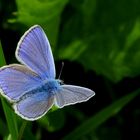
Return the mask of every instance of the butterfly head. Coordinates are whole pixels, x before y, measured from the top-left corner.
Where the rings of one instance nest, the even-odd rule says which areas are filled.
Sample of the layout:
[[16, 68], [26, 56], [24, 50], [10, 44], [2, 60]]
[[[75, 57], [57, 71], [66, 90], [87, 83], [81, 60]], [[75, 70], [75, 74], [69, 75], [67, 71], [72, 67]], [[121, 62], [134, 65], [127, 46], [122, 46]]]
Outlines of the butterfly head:
[[61, 85], [65, 84], [64, 83], [64, 81], [59, 79], [56, 79], [57, 82]]

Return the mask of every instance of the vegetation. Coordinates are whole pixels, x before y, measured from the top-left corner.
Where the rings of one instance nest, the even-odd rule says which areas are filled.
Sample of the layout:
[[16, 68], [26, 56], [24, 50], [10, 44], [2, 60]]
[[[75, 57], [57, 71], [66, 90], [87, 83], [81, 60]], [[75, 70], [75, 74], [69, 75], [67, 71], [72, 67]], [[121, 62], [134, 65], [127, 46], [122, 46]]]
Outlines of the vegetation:
[[25, 31], [29, 29], [32, 25], [39, 24], [45, 31], [49, 39], [52, 49], [55, 61], [57, 74], [57, 78], [60, 71], [62, 62], [64, 62], [64, 68], [61, 77], [64, 83], [83, 86], [91, 89], [95, 91], [96, 95], [87, 102], [65, 107], [61, 109], [58, 109], [54, 107], [42, 118], [33, 122], [25, 121], [16, 115], [8, 102], [1, 96], [0, 109], [0, 139], [7, 140], [45, 140], [43, 139], [52, 140], [109, 140], [140, 139], [139, 133], [140, 127], [140, 106], [139, 102], [140, 98], [140, 32], [140, 2], [136, 0], [120, 0], [116, 1], [90, 0], [15, 0], [10, 1], [6, 0], [0, 0], [0, 39], [1, 43], [0, 50], [0, 66], [13, 63], [18, 63], [14, 54], [18, 41]]

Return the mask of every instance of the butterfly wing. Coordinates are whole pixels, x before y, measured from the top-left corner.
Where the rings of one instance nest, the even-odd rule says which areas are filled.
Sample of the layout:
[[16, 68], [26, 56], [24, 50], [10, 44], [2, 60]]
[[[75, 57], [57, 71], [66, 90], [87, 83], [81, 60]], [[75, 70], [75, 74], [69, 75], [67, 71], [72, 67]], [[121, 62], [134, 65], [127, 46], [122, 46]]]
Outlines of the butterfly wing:
[[78, 103], [86, 101], [91, 98], [91, 97], [95, 95], [94, 91], [90, 90], [90, 89], [78, 86], [68, 85], [62, 85], [61, 88], [57, 94], [56, 93], [55, 100], [55, 105], [59, 107], [60, 108], [64, 107], [64, 106]]
[[22, 37], [18, 44], [18, 46], [16, 52], [16, 57], [21, 63], [26, 65], [27, 66], [35, 72], [44, 79], [49, 78], [55, 78], [55, 68], [54, 61], [50, 45], [46, 35], [45, 34], [43, 30], [39, 25], [34, 25], [36, 26], [31, 27]]
[[19, 101], [20, 102], [15, 103], [13, 107], [14, 107], [16, 113], [24, 119], [34, 121], [32, 120], [36, 120], [40, 118], [45, 115], [52, 106], [53, 106], [54, 102], [54, 96], [49, 97], [45, 92], [37, 92], [39, 93], [32, 94], [28, 94], [28, 96]]
[[28, 91], [32, 89], [40, 84], [42, 80], [41, 79], [38, 75], [33, 72], [26, 67], [22, 65], [14, 64], [6, 66], [5, 66], [0, 69], [0, 89], [2, 90], [1, 94], [9, 100], [9, 101], [13, 101], [13, 102], [17, 101]]

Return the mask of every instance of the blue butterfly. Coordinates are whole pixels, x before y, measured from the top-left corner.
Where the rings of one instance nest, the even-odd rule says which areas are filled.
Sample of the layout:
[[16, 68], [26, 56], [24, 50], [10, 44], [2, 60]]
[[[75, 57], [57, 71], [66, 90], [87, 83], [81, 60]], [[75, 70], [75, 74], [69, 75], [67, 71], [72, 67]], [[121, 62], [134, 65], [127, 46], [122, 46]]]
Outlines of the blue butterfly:
[[66, 85], [62, 84], [60, 80], [55, 79], [56, 74], [55, 71], [55, 66], [53, 57], [50, 45], [46, 35], [43, 30], [39, 25], [35, 25], [28, 30], [22, 37], [19, 42], [16, 51], [16, 59], [22, 64], [13, 64], [5, 66], [0, 69], [0, 84], [1, 94], [12, 103], [13, 103], [13, 107], [15, 111], [18, 115], [24, 119], [32, 121], [40, 118], [45, 115], [48, 111], [54, 104], [58, 107], [61, 108], [65, 106], [86, 101], [96, 94], [90, 89], [78, 86], [70, 85]]

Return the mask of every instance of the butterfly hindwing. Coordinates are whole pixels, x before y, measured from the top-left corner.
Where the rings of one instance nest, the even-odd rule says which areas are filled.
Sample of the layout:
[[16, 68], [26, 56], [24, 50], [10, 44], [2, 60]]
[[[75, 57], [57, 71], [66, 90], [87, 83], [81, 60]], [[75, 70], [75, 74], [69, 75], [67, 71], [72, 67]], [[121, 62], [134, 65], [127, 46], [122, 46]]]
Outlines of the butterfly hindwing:
[[41, 76], [42, 79], [51, 78], [55, 78], [55, 68], [54, 61], [50, 45], [46, 35], [45, 34], [43, 30], [39, 25], [34, 25], [36, 26], [31, 27], [22, 37], [18, 44], [18, 46], [16, 52], [16, 56], [19, 61], [23, 64], [27, 65], [29, 67], [40, 76]]
[[20, 102], [15, 103], [13, 107], [14, 107], [16, 113], [23, 118], [27, 120], [36, 120], [40, 118], [45, 115], [52, 106], [54, 103], [54, 97], [52, 96], [48, 96], [48, 94], [44, 92], [38, 92], [34, 94], [30, 93], [29, 92], [28, 96], [19, 101]]
[[59, 107], [61, 108], [67, 105], [75, 104], [78, 103], [86, 101], [91, 98], [91, 97], [95, 95], [95, 93], [91, 90], [90, 89], [78, 86], [68, 85], [62, 85], [61, 87], [61, 91], [60, 89], [59, 92], [56, 94], [55, 99], [55, 104]]

